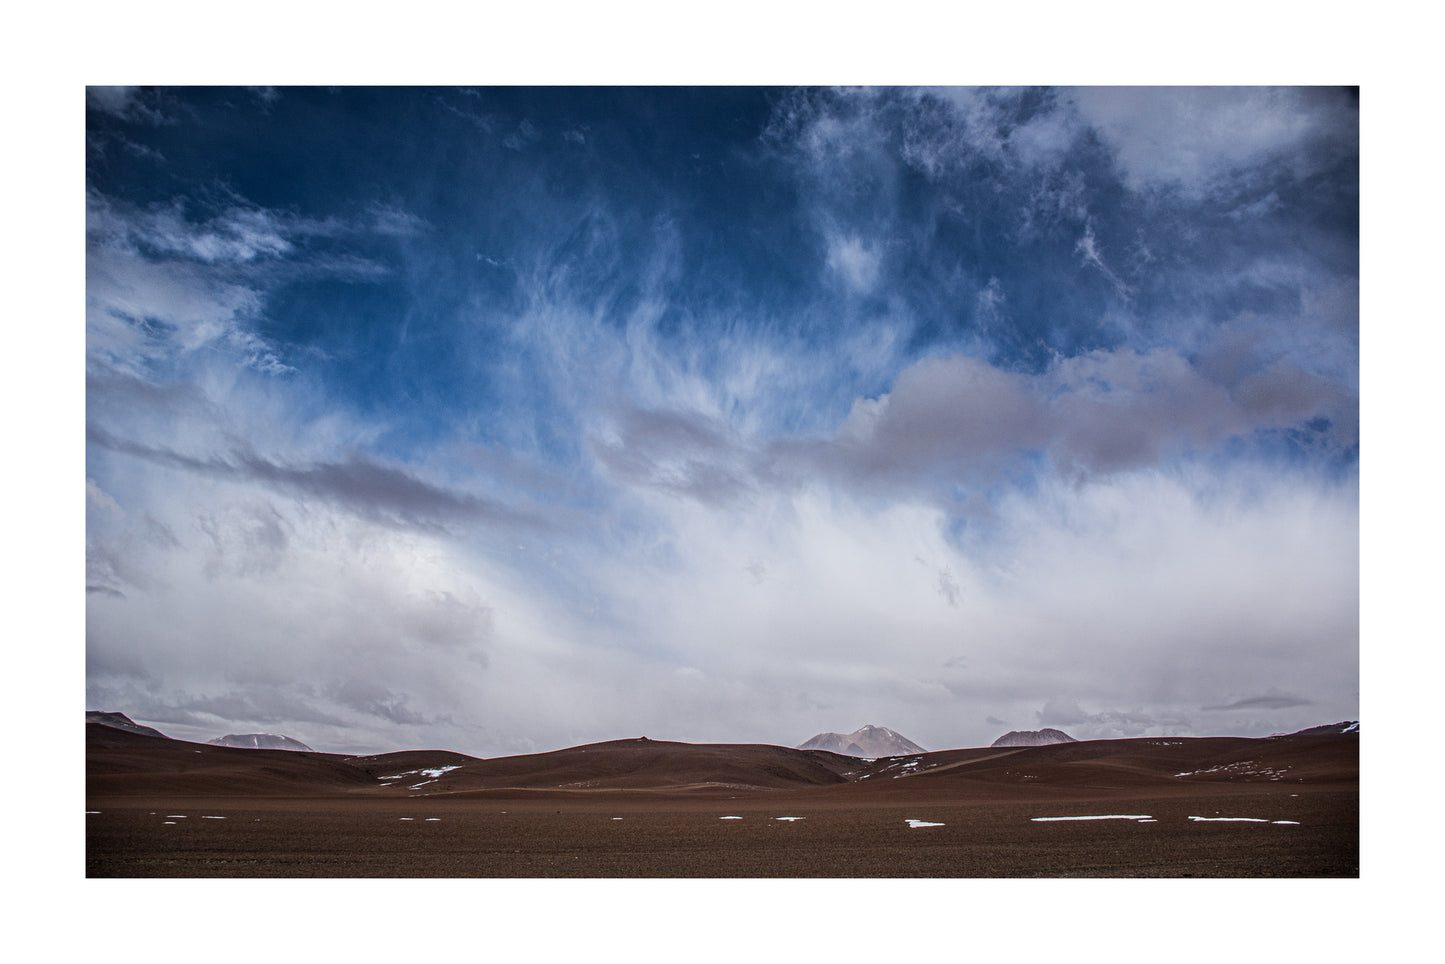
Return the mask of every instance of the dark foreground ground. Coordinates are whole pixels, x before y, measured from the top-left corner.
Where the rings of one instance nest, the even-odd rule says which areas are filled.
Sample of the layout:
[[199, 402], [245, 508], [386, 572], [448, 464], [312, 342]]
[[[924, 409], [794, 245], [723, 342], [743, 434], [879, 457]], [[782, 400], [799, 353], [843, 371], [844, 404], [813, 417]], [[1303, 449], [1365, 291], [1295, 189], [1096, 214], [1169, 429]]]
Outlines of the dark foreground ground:
[[[960, 750], [873, 762], [775, 747], [705, 747], [627, 740], [530, 757], [483, 761], [454, 754], [396, 754], [372, 758], [230, 749], [105, 733], [88, 744], [86, 875], [94, 877], [1353, 877], [1359, 874], [1358, 738], [1338, 736], [1265, 740], [1108, 741], [1006, 751]], [[1044, 822], [1033, 817], [1132, 815], [1153, 818]], [[427, 767], [453, 766], [438, 779], [419, 772]], [[1198, 821], [1190, 817], [1254, 818], [1249, 821]]]

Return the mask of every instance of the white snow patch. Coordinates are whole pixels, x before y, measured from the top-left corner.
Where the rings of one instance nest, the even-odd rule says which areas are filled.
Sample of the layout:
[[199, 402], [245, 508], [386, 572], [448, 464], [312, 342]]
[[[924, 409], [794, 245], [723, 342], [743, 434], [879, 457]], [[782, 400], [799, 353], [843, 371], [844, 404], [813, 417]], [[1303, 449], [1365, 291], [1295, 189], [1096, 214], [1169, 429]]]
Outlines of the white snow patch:
[[408, 788], [413, 790], [418, 789], [432, 782], [436, 782], [434, 779], [432, 780], [427, 780], [415, 785]]
[[939, 822], [930, 822], [922, 820], [908, 818], [906, 821], [911, 828], [944, 826], [946, 824]]
[[1030, 818], [1035, 822], [1066, 821], [1079, 821], [1121, 819], [1138, 821], [1153, 820], [1152, 815], [1127, 815], [1111, 814], [1105, 815], [1055, 816]]
[[422, 776], [434, 779], [439, 777], [452, 770], [459, 769], [462, 765], [450, 765], [437, 768], [412, 770], [393, 775], [377, 776], [378, 780], [398, 781], [410, 776]]
[[806, 818], [798, 816], [780, 816], [780, 817], [773, 818], [780, 821], [796, 821], [801, 820]]
[[175, 825], [175, 821], [166, 820], [168, 821], [163, 821], [163, 825]]
[[97, 815], [101, 813], [100, 811], [86, 811], [87, 815], [89, 815], [93, 814]]
[[1247, 822], [1268, 823], [1269, 821], [1265, 818], [1237, 817], [1212, 817], [1196, 816], [1190, 815], [1189, 820], [1199, 822]]
[[227, 819], [223, 816], [209, 815], [203, 815], [200, 819]]
[[166, 815], [167, 819], [185, 819], [187, 815]]
[[1250, 767], [1256, 767], [1260, 765], [1254, 761], [1242, 761], [1236, 763], [1221, 765], [1205, 770], [1190, 771], [1174, 774], [1178, 778], [1221, 772], [1232, 774], [1240, 774], [1246, 776], [1265, 776], [1272, 780], [1279, 780], [1284, 778], [1289, 767], [1278, 769], [1266, 767], [1259, 769], [1246, 769]]
[[611, 819], [615, 821], [619, 821], [623, 819], [622, 817], [612, 817]]
[[1276, 820], [1271, 823], [1277, 825], [1300, 825], [1299, 821], [1283, 820]]
[[[734, 815], [720, 816], [719, 819], [724, 820], [739, 820], [743, 817]], [[789, 818], [777, 818], [780, 819], [791, 819]]]
[[398, 818], [402, 821], [410, 821], [414, 820], [414, 818], [408, 817], [401, 817], [403, 818]]
[[425, 817], [426, 821], [433, 822], [440, 821], [441, 818], [437, 818], [433, 817], [434, 818], [426, 818]]

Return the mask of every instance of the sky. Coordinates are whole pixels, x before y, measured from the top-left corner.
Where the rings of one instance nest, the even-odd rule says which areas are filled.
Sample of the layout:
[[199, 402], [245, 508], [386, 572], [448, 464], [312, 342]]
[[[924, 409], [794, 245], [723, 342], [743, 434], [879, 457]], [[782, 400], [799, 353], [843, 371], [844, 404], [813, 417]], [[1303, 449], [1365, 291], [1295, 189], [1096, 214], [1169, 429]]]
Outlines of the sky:
[[1008, 730], [1059, 727], [1077, 738], [1274, 733], [1360, 716], [1359, 95], [1338, 88], [709, 88], [95, 88], [85, 96], [85, 700], [185, 739], [273, 731], [335, 753], [437, 747], [489, 757], [626, 737], [797, 745], [817, 733], [886, 725], [929, 749], [986, 745]]

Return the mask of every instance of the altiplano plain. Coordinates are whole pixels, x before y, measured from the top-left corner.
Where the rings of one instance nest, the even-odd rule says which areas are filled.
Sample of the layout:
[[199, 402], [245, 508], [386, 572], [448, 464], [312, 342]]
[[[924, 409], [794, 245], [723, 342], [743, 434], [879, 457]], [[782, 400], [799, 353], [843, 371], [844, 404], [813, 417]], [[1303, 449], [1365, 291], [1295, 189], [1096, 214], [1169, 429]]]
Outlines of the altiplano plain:
[[1359, 876], [1359, 740], [1357, 731], [1250, 739], [1232, 737], [1100, 740], [1036, 747], [959, 749], [872, 760], [765, 745], [689, 744], [643, 739], [619, 740], [526, 756], [480, 759], [445, 751], [419, 750], [357, 758], [325, 753], [228, 748], [145, 736], [87, 723], [86, 872], [89, 877], [1351, 877]]

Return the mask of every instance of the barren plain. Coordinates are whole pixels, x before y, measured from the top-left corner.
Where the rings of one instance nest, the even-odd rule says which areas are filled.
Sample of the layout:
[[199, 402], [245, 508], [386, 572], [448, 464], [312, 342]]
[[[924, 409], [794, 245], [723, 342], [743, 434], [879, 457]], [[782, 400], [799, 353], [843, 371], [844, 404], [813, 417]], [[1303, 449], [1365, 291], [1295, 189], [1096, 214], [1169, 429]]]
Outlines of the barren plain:
[[366, 757], [222, 747], [144, 736], [87, 723], [86, 875], [90, 877], [1350, 877], [1359, 876], [1359, 736], [1335, 733], [1264, 738], [1150, 738], [1080, 742], [1040, 747], [958, 749], [871, 760], [765, 745], [688, 744], [642, 739], [613, 741], [534, 755], [480, 759], [446, 751], [417, 750]]

